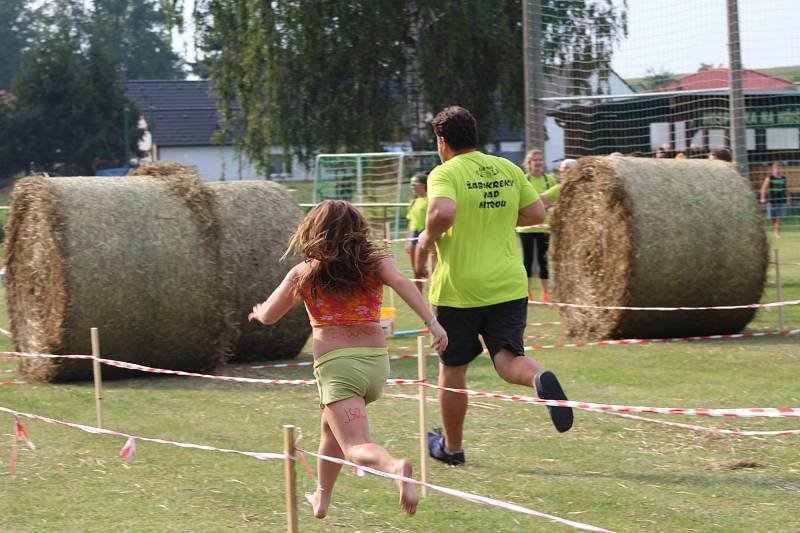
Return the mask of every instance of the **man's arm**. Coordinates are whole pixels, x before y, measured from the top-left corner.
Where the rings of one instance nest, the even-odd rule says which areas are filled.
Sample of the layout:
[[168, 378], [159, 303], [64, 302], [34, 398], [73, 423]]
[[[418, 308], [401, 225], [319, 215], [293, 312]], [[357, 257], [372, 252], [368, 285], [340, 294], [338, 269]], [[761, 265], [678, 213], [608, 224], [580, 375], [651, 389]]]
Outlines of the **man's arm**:
[[420, 235], [418, 241], [418, 246], [419, 250], [418, 261], [419, 265], [427, 265], [428, 257], [430, 252], [433, 248], [435, 241], [454, 224], [456, 215], [456, 203], [452, 199], [444, 197], [438, 197], [430, 200], [428, 207], [426, 221], [426, 228]]
[[516, 226], [530, 226], [539, 224], [545, 220], [545, 208], [541, 199], [537, 199], [536, 201], [519, 210]]

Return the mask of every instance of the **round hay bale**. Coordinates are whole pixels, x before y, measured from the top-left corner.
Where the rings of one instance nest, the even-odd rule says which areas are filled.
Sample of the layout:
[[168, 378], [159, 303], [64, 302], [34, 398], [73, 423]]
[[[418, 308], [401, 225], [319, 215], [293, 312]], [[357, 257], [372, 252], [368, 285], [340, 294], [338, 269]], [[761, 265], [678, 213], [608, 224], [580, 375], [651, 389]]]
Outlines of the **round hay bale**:
[[[581, 159], [577, 169], [566, 178], [551, 228], [551, 259], [557, 301], [600, 306], [691, 307], [750, 304], [759, 301], [764, 287], [768, 258], [768, 247], [762, 220], [748, 182], [730, 165], [716, 161], [591, 157]], [[569, 335], [584, 338], [653, 338], [735, 333], [741, 331], [753, 317], [756, 309], [701, 311], [646, 311], [561, 308]]]
[[238, 331], [230, 361], [241, 362], [295, 357], [305, 344], [312, 329], [302, 303], [296, 306], [276, 325], [266, 326], [258, 322], [248, 322], [247, 317], [255, 303], [262, 301], [281, 283], [287, 273], [300, 259], [294, 255], [281, 260], [290, 237], [303, 218], [303, 212], [291, 194], [278, 184], [267, 181], [210, 182], [207, 187], [215, 199], [221, 228], [221, 262], [230, 287], [229, 302]]
[[[210, 196], [186, 167], [164, 165], [150, 169], [154, 176], [107, 177], [25, 178], [15, 185], [7, 228], [6, 253], [7, 263], [6, 292], [12, 332], [16, 350], [60, 354], [91, 354], [89, 328], [98, 326], [103, 356], [155, 367], [205, 372], [224, 361], [233, 332], [228, 309], [224, 304], [225, 283], [219, 267], [219, 233]], [[81, 359], [22, 359], [20, 369], [29, 380], [66, 381], [91, 378], [91, 363]], [[129, 373], [115, 367], [103, 366], [104, 377], [119, 377]]]

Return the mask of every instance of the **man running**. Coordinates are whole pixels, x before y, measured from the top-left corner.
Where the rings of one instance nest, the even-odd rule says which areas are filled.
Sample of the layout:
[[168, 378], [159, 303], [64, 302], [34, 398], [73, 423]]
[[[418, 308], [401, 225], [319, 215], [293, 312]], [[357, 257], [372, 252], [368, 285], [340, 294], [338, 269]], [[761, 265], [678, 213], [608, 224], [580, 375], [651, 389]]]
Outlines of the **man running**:
[[[507, 382], [534, 388], [541, 399], [567, 399], [555, 375], [543, 369], [537, 361], [524, 355], [523, 336], [527, 320], [527, 275], [522, 263], [519, 242], [514, 227], [538, 224], [544, 220], [545, 209], [536, 192], [520, 168], [506, 159], [484, 154], [477, 150], [477, 127], [473, 116], [464, 108], [453, 105], [440, 112], [432, 122], [442, 163], [430, 173], [428, 181], [429, 204], [425, 231], [418, 238], [423, 262], [435, 245], [439, 260], [431, 279], [430, 301], [436, 308], [436, 318], [449, 334], [449, 346], [440, 356], [439, 387], [465, 389], [468, 365], [484, 350], [479, 335], [487, 347], [497, 372]], [[467, 395], [440, 390], [439, 397], [444, 435], [429, 433], [429, 452], [432, 457], [452, 465], [464, 463], [463, 428], [468, 405]], [[551, 419], [559, 433], [569, 430], [573, 422], [572, 408], [548, 406]]]

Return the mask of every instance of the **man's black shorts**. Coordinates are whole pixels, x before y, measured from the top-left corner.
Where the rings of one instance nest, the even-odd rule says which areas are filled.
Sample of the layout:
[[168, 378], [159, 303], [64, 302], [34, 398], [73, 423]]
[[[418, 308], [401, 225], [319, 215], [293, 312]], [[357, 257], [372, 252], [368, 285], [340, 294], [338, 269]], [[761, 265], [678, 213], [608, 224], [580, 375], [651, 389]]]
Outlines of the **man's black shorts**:
[[448, 333], [448, 345], [446, 351], [439, 357], [445, 366], [461, 366], [469, 363], [484, 351], [478, 335], [482, 337], [492, 359], [503, 347], [516, 355], [524, 355], [523, 336], [527, 319], [527, 298], [519, 299], [483, 307], [463, 308], [440, 306], [436, 308], [437, 319]]

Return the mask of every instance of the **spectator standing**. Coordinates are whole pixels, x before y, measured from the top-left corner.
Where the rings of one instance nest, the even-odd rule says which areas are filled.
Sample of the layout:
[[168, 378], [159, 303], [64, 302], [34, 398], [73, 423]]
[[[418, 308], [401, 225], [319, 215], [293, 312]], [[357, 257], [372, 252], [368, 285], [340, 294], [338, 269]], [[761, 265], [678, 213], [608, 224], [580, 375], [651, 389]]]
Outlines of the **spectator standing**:
[[[420, 173], [412, 176], [410, 182], [412, 189], [413, 197], [409, 205], [406, 217], [408, 221], [408, 240], [405, 247], [410, 259], [411, 265], [415, 278], [419, 279], [427, 277], [427, 270], [424, 264], [419, 265], [417, 261], [417, 239], [420, 234], [425, 228], [425, 220], [428, 206], [427, 191], [427, 173]], [[417, 281], [415, 284], [420, 291], [422, 291], [422, 282]]]
[[784, 167], [781, 162], [775, 161], [772, 166], [772, 173], [763, 181], [760, 192], [760, 202], [767, 205], [767, 215], [773, 226], [774, 234], [776, 239], [780, 239], [781, 221], [786, 215], [787, 208], [789, 204], [789, 196], [787, 193], [787, 179], [784, 173]]
[[[521, 228], [517, 230], [519, 234], [523, 253], [523, 262], [528, 278], [528, 298], [533, 300], [534, 259], [538, 267], [538, 276], [541, 287], [541, 300], [545, 302], [549, 301], [548, 287], [549, 275], [547, 254], [549, 246], [549, 228]], [[528, 179], [537, 193], [540, 194], [558, 184], [554, 176], [545, 172], [544, 155], [540, 149], [532, 149], [527, 153], [524, 164]], [[551, 215], [547, 214], [543, 224], [549, 224]]]

